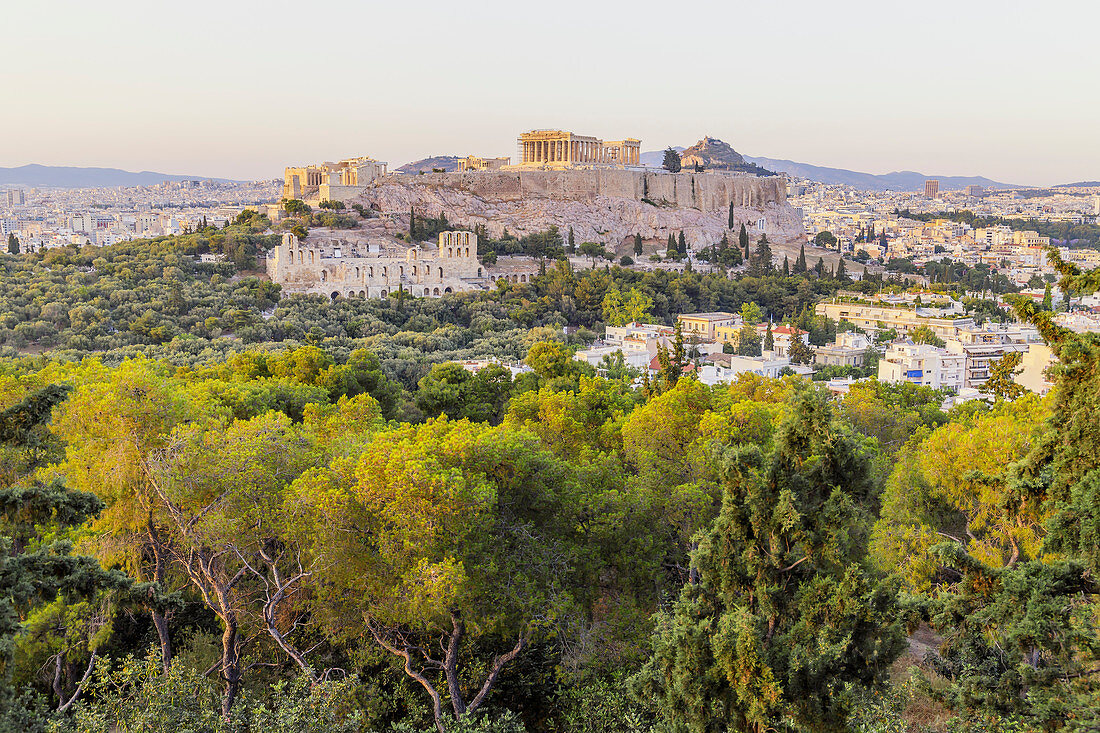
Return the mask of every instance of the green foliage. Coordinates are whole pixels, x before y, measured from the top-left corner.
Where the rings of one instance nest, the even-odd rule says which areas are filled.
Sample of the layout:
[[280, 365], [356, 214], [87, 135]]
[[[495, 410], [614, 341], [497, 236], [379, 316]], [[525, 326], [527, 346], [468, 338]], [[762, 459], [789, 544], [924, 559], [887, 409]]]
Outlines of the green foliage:
[[1014, 381], [1014, 377], [1021, 371], [1019, 367], [1022, 357], [1022, 352], [1010, 352], [990, 365], [990, 372], [988, 380], [979, 387], [979, 391], [993, 395], [997, 400], [1014, 400], [1026, 393], [1026, 389]]
[[681, 168], [681, 158], [678, 152], [670, 146], [664, 151], [664, 155], [662, 165], [666, 170], [672, 173], [680, 172]]
[[308, 678], [300, 677], [287, 681], [279, 681], [255, 695], [244, 696], [228, 718], [220, 714], [216, 685], [201, 673], [179, 663], [165, 671], [158, 656], [151, 651], [143, 660], [128, 656], [114, 664], [101, 659], [84, 699], [75, 706], [71, 720], [57, 720], [50, 729], [52, 733], [137, 733], [141, 731], [202, 731], [212, 733], [356, 733], [362, 730], [362, 714], [354, 709], [353, 695], [356, 683], [354, 678], [312, 684]]
[[685, 586], [672, 612], [658, 616], [653, 659], [637, 681], [659, 697], [663, 718], [671, 730], [844, 730], [848, 712], [847, 686], [870, 687], [881, 683], [890, 662], [901, 651], [902, 639], [892, 595], [886, 586], [878, 586], [860, 565], [866, 549], [867, 504], [873, 492], [869, 462], [856, 441], [834, 422], [826, 398], [809, 390], [795, 395], [790, 414], [782, 424], [773, 450], [766, 455], [757, 448], [735, 449], [725, 458], [723, 509], [691, 557], [698, 579]]
[[945, 346], [944, 340], [937, 336], [933, 330], [928, 325], [920, 325], [910, 332], [909, 337], [915, 344], [927, 344], [941, 348]]

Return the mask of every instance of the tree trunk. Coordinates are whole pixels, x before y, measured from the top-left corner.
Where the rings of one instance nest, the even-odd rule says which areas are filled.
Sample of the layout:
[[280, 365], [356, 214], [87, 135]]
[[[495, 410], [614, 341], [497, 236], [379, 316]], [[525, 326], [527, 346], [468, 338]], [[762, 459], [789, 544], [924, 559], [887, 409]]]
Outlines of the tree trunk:
[[[154, 609], [151, 612], [152, 619], [157, 632], [161, 650], [163, 667], [166, 673], [170, 670], [172, 659], [172, 651], [167, 616], [165, 612]], [[150, 541], [154, 556], [154, 567], [153, 580], [164, 587], [164, 572], [165, 562], [163, 549], [158, 532], [150, 517], [148, 528]]]
[[230, 613], [223, 616], [223, 622], [225, 626], [222, 639], [222, 676], [225, 683], [225, 691], [222, 703], [222, 714], [227, 721], [239, 691], [241, 675], [239, 653], [237, 644], [238, 626], [235, 614]]
[[466, 708], [461, 691], [460, 683], [457, 670], [458, 654], [461, 639], [464, 632], [464, 626], [459, 611], [455, 610], [452, 613], [452, 633], [449, 640], [443, 667], [455, 717], [459, 718], [466, 713]]

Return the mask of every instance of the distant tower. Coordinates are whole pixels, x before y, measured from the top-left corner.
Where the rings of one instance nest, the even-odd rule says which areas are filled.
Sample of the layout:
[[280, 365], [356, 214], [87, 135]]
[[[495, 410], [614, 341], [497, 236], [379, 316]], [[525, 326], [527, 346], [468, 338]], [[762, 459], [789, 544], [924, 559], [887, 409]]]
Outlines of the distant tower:
[[930, 179], [925, 181], [925, 194], [926, 198], [934, 199], [938, 197], [939, 187], [939, 181], [936, 179]]

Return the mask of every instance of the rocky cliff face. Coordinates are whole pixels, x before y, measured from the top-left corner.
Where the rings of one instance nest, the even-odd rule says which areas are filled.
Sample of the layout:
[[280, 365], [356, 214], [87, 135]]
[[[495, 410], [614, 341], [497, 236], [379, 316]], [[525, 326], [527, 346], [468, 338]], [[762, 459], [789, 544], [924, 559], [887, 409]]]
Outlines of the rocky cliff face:
[[[407, 177], [390, 177], [369, 188], [359, 200], [392, 218], [406, 217], [412, 207], [422, 216], [437, 217], [442, 213], [453, 223], [472, 228], [482, 224], [493, 236], [500, 236], [504, 230], [520, 235], [545, 230], [554, 225], [564, 233], [572, 226], [577, 243], [591, 241], [616, 246], [639, 233], [643, 239], [662, 241], [683, 231], [689, 246], [700, 247], [718, 242], [727, 230], [729, 210], [727, 205], [707, 209], [686, 207], [622, 196], [594, 195], [572, 197], [549, 194], [494, 195], [481, 188], [478, 193], [459, 185], [441, 185], [427, 176]], [[736, 201], [733, 213], [737, 230], [742, 222], [755, 234], [760, 233], [759, 223], [763, 220], [763, 232], [778, 243], [794, 241], [803, 235], [801, 223], [794, 210], [780, 196], [756, 205], [745, 206]]]

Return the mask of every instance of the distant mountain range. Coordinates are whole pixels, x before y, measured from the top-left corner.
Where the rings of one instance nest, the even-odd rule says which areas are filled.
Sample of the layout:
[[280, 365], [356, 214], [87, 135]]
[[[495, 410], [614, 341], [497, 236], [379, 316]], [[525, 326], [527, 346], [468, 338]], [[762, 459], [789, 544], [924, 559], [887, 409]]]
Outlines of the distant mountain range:
[[236, 182], [231, 179], [211, 178], [207, 176], [167, 174], [148, 171], [132, 172], [113, 168], [54, 166], [32, 164], [11, 168], [0, 168], [0, 184], [31, 186], [75, 188], [146, 186], [164, 182], [175, 182], [189, 180], [212, 180], [222, 182]]
[[[865, 190], [923, 191], [926, 179], [938, 179], [940, 190], [953, 190], [962, 189], [969, 185], [978, 185], [987, 188], [1026, 188], [1020, 185], [1000, 183], [984, 177], [929, 175], [912, 171], [902, 171], [878, 175], [837, 168], [818, 166], [788, 160], [742, 155], [744, 161], [766, 169], [822, 183], [844, 184]], [[664, 150], [641, 153], [640, 161], [644, 166], [660, 166], [663, 162]], [[674, 146], [674, 150], [682, 153], [686, 148]]]

